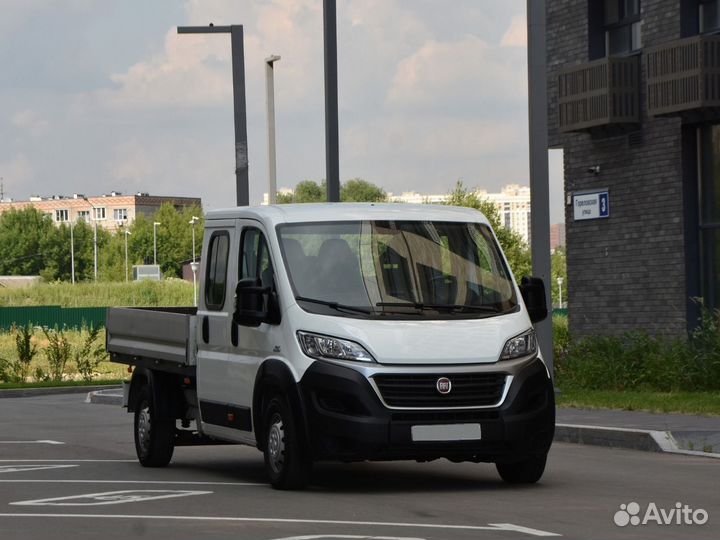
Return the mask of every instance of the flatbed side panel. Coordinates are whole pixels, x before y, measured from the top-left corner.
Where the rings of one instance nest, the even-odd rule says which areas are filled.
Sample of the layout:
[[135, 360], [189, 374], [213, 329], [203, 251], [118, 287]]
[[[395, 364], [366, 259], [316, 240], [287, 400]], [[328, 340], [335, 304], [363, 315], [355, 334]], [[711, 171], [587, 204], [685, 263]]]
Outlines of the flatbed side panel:
[[194, 363], [194, 316], [188, 313], [180, 313], [162, 310], [127, 308], [109, 308], [107, 312], [107, 349], [112, 358], [114, 353], [128, 357], [149, 358], [187, 365]]

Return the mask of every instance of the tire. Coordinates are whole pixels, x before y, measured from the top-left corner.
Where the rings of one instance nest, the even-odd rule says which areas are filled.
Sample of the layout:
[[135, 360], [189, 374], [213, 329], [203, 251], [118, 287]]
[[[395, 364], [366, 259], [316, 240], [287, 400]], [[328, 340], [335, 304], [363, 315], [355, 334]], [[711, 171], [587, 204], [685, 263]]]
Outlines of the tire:
[[283, 490], [296, 490], [304, 488], [312, 466], [312, 462], [300, 442], [295, 420], [284, 398], [276, 396], [271, 398], [265, 407], [263, 416], [264, 458], [266, 470], [273, 488]]
[[545, 469], [547, 457], [547, 453], [545, 454], [528, 456], [524, 460], [508, 463], [496, 463], [497, 470], [500, 476], [505, 482], [515, 484], [529, 484], [536, 483], [543, 475]]
[[166, 467], [170, 461], [174, 450], [175, 422], [173, 419], [164, 419], [158, 418], [152, 402], [152, 397], [149, 385], [145, 385], [139, 392], [135, 407], [134, 420], [134, 437], [137, 456], [140, 463], [146, 467]]

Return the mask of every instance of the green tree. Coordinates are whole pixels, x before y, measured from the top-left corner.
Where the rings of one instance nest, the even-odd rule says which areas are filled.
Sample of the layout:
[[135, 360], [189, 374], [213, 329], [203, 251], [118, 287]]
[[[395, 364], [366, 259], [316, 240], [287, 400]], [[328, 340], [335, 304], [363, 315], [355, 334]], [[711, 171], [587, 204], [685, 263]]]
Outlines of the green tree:
[[294, 191], [293, 200], [294, 203], [302, 203], [323, 202], [327, 200], [325, 181], [322, 181], [319, 185], [316, 181], [309, 180], [298, 183]]
[[342, 185], [340, 193], [341, 202], [383, 202], [387, 200], [386, 192], [381, 188], [372, 183], [360, 178], [355, 178], [349, 180]]
[[453, 191], [449, 193], [448, 205], [469, 207], [481, 211], [489, 221], [508, 260], [514, 275], [518, 281], [521, 277], [532, 275], [532, 269], [530, 251], [521, 236], [513, 231], [503, 226], [498, 212], [494, 205], [488, 201], [481, 199], [474, 193], [469, 191], [462, 182], [458, 181]]
[[50, 245], [57, 241], [55, 237], [57, 232], [49, 215], [43, 213], [32, 207], [19, 210], [12, 209], [0, 214], [0, 275], [39, 275], [45, 267], [48, 256], [46, 251]]
[[560, 298], [559, 295], [558, 278], [562, 278], [562, 300], [563, 304], [567, 304], [567, 291], [568, 284], [567, 277], [566, 254], [564, 248], [557, 248], [551, 256], [552, 291], [553, 305], [559, 305]]

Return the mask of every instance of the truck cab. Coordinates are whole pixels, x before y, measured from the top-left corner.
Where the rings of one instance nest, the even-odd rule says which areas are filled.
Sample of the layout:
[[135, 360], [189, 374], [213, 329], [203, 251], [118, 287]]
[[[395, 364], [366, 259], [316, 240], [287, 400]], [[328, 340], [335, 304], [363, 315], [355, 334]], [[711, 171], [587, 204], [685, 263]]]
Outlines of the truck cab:
[[[543, 284], [534, 278], [517, 285], [487, 219], [475, 210], [442, 206], [393, 204], [303, 204], [209, 211], [206, 218], [197, 313], [183, 313], [187, 335], [185, 357], [175, 371], [141, 342], [127, 348], [139, 330], [128, 330], [128, 311], [108, 315], [108, 347], [113, 360], [136, 365], [127, 405], [135, 414], [135, 435], [140, 461], [147, 465], [165, 465], [188, 425], [196, 439], [253, 445], [263, 452], [267, 472], [275, 488], [300, 488], [307, 482], [313, 462], [325, 460], [452, 460], [496, 463], [500, 475], [509, 482], [535, 482], [542, 476], [554, 429], [554, 398], [551, 377], [541, 357], [532, 324], [547, 315]], [[166, 324], [168, 314], [157, 313], [159, 323]]]

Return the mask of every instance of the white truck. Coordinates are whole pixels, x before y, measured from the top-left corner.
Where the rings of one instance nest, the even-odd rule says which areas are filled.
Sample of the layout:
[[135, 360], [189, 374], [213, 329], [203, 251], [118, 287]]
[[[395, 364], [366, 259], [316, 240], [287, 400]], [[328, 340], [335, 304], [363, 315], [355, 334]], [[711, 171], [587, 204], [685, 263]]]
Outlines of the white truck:
[[170, 462], [175, 446], [194, 444], [243, 443], [263, 451], [266, 469], [273, 488], [302, 489], [315, 461], [400, 460], [428, 461], [444, 457], [453, 461], [494, 462], [501, 477], [508, 482], [536, 482], [542, 475], [554, 432], [555, 410], [552, 380], [540, 354], [532, 324], [547, 317], [544, 287], [540, 279], [525, 278], [518, 287], [487, 219], [477, 210], [444, 206], [393, 204], [344, 204], [334, 203], [236, 208], [207, 212], [202, 254], [198, 308], [109, 308], [107, 315], [107, 347], [112, 361], [134, 366], [124, 405], [134, 414], [134, 437], [138, 459], [143, 466], [162, 467]]

